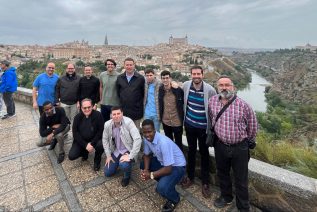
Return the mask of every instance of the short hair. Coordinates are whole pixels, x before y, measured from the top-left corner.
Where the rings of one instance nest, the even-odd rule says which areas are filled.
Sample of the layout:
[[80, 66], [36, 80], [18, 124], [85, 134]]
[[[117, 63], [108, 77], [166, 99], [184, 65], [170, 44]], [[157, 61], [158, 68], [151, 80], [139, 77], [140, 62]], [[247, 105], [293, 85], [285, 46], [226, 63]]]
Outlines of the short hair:
[[108, 61], [114, 64], [115, 68], [117, 64], [113, 59], [107, 59], [105, 62], [105, 66], [106, 66]]
[[203, 74], [203, 68], [201, 66], [195, 65], [197, 66], [192, 66], [190, 69], [191, 74], [192, 72], [192, 70], [195, 69], [200, 69], [202, 74]]
[[233, 86], [234, 84], [232, 80], [231, 77], [230, 77], [227, 75], [220, 75], [217, 80], [217, 82], [221, 79], [226, 78], [230, 79], [232, 83]]
[[121, 106], [114, 106], [112, 107], [111, 108], [111, 112], [113, 112], [115, 110], [120, 110], [122, 113], [123, 111]]
[[50, 101], [46, 101], [43, 103], [43, 107], [46, 107], [44, 106], [51, 104], [52, 105], [54, 104]]
[[4, 60], [0, 62], [2, 64], [6, 66], [7, 67], [11, 66], [10, 65], [10, 62], [6, 60]]
[[152, 126], [153, 130], [154, 128], [155, 130], [154, 123], [153, 121], [149, 119], [145, 119], [142, 123], [142, 127], [149, 125]]
[[82, 106], [83, 102], [88, 101], [91, 103], [92, 106], [92, 100], [89, 98], [84, 98], [82, 101], [81, 99], [80, 106]]
[[155, 74], [154, 70], [150, 68], [149, 68], [145, 70], [145, 74], [149, 74], [150, 73]]
[[124, 62], [125, 63], [127, 61], [133, 61], [131, 62], [135, 63], [134, 59], [129, 57], [125, 59]]
[[161, 77], [168, 75], [171, 76], [171, 75], [170, 71], [165, 70], [163, 71], [162, 71], [160, 75], [161, 75]]

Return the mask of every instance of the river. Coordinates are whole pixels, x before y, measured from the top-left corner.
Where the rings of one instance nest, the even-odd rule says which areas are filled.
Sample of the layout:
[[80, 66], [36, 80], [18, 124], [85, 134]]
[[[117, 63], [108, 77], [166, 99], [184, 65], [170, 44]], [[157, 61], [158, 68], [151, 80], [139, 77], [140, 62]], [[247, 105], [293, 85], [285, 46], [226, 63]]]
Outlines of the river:
[[252, 80], [246, 88], [242, 90], [238, 91], [237, 95], [251, 105], [254, 110], [260, 112], [266, 112], [267, 102], [266, 104], [265, 97], [265, 87], [271, 84], [269, 82], [254, 71], [249, 69], [249, 72], [250, 71], [252, 76]]

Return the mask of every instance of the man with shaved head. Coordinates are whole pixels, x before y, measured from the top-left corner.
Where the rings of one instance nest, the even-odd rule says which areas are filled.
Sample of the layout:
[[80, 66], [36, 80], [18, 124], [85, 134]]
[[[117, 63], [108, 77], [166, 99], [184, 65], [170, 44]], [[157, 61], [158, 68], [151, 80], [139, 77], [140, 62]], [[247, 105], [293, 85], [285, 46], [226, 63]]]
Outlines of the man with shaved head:
[[49, 101], [53, 103], [54, 104], [56, 103], [55, 98], [55, 87], [58, 80], [58, 75], [54, 73], [55, 68], [55, 64], [51, 62], [47, 64], [46, 68], [46, 72], [42, 73], [43, 74], [38, 75], [33, 84], [33, 89], [32, 93], [33, 101], [33, 108], [35, 109], [39, 109], [40, 114], [44, 113], [43, 112], [43, 104], [45, 101]]

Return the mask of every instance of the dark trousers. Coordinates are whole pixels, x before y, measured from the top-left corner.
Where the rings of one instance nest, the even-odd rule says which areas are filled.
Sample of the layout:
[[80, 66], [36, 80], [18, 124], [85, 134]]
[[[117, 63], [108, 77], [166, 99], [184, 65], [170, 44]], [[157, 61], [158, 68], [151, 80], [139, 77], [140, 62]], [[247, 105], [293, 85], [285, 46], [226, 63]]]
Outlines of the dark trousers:
[[201, 179], [203, 184], [209, 184], [209, 175], [210, 169], [209, 154], [208, 147], [206, 144], [206, 139], [207, 135], [206, 133], [206, 129], [195, 128], [187, 125], [185, 123], [185, 128], [188, 145], [188, 157], [187, 174], [190, 180], [194, 180], [195, 166], [196, 161], [197, 141], [198, 139], [198, 145], [201, 158]]
[[101, 103], [101, 113], [103, 117], [104, 121], [105, 122], [109, 120], [110, 120], [111, 108], [114, 106], [108, 105], [102, 105]]
[[42, 106], [38, 106], [40, 117], [44, 111], [44, 107]]
[[183, 151], [182, 138], [183, 128], [182, 126], [176, 127], [172, 127], [167, 125], [163, 123], [163, 128], [165, 135], [175, 142], [179, 148]]
[[[74, 141], [71, 148], [69, 152], [69, 160], [75, 160], [80, 157], [87, 157], [89, 153], [85, 148], [80, 145], [75, 141]], [[97, 144], [95, 147], [95, 153], [94, 162], [96, 163], [100, 163], [102, 154], [104, 151], [103, 147], [102, 142], [100, 139], [97, 143]]]
[[[163, 176], [155, 179], [158, 183], [157, 184], [156, 191], [163, 197], [173, 202], [173, 203], [177, 203], [180, 201], [180, 197], [178, 192], [176, 191], [175, 187], [177, 183], [179, 183], [185, 174], [185, 167], [177, 166], [173, 166], [172, 168], [172, 172], [168, 175]], [[157, 159], [156, 157], [151, 157], [149, 171], [152, 172], [156, 171], [162, 168], [163, 167]], [[144, 162], [143, 160], [140, 164], [140, 169], [144, 171]]]
[[4, 92], [3, 95], [3, 99], [5, 103], [7, 109], [7, 113], [10, 117], [11, 116], [15, 114], [15, 105], [13, 97], [13, 92]]
[[248, 182], [248, 172], [249, 150], [248, 143], [244, 141], [238, 144], [230, 146], [224, 144], [220, 141], [215, 142], [215, 156], [216, 162], [217, 174], [220, 184], [221, 194], [225, 200], [230, 201], [233, 199], [232, 192], [232, 183], [230, 175], [230, 171], [232, 167], [235, 182], [236, 200], [237, 208], [240, 210], [248, 210], [250, 206], [249, 205]]

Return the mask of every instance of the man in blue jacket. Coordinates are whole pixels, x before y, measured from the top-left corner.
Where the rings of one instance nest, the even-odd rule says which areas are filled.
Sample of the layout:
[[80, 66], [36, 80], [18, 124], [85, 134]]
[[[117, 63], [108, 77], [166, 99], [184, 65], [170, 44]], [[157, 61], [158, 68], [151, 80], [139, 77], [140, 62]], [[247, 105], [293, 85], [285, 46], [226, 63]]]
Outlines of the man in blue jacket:
[[18, 90], [17, 89], [17, 81], [16, 68], [14, 67], [8, 67], [10, 66], [10, 62], [5, 60], [1, 62], [1, 68], [4, 72], [1, 77], [0, 93], [4, 94], [3, 95], [3, 99], [7, 108], [7, 114], [2, 117], [2, 119], [5, 119], [10, 118], [16, 116], [15, 111], [15, 104], [13, 98], [13, 93]]

